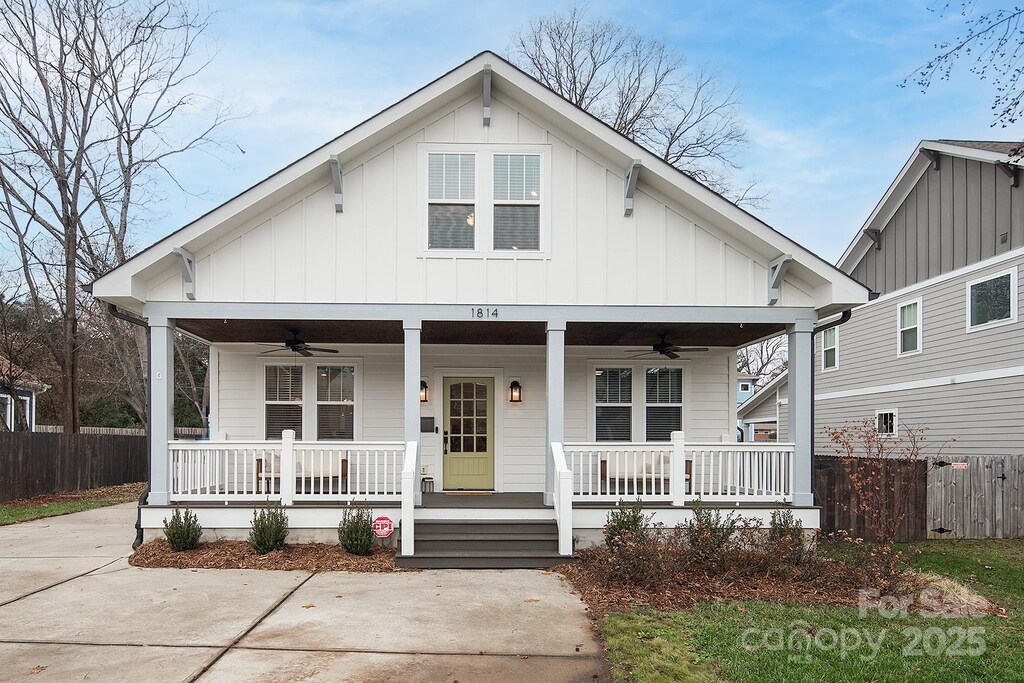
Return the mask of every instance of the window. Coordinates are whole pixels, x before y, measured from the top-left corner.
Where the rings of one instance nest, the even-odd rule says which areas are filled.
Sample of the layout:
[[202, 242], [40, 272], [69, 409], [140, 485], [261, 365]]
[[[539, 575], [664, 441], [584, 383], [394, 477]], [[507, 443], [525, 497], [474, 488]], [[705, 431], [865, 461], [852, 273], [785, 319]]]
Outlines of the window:
[[645, 373], [646, 385], [646, 397], [645, 417], [646, 431], [645, 440], [650, 442], [671, 441], [671, 432], [682, 430], [682, 370], [678, 368], [648, 368]]
[[595, 401], [596, 430], [595, 435], [597, 441], [618, 441], [627, 442], [632, 440], [632, 370], [628, 368], [596, 368], [595, 373], [596, 396]]
[[907, 355], [921, 352], [921, 299], [903, 304], [898, 307], [898, 355]]
[[8, 395], [0, 395], [0, 418], [9, 430], [14, 430], [13, 419], [12, 403]]
[[897, 411], [893, 410], [891, 411], [882, 411], [876, 412], [876, 425], [877, 433], [882, 436], [897, 436]]
[[752, 389], [750, 383], [746, 382], [741, 382], [739, 387], [741, 392], [748, 392]]
[[968, 331], [982, 327], [999, 325], [1017, 320], [1017, 296], [1016, 269], [986, 279], [968, 283]]
[[354, 440], [355, 368], [351, 366], [317, 366], [317, 440]]
[[777, 426], [773, 423], [766, 423], [761, 425], [757, 424], [753, 425], [752, 436], [752, 441], [757, 442], [778, 442], [778, 433]]
[[302, 366], [268, 365], [265, 370], [265, 439], [270, 440], [278, 440], [282, 438], [282, 431], [290, 429], [294, 430], [296, 439], [302, 439]]
[[822, 371], [834, 369], [838, 367], [838, 328], [834, 327], [822, 332]]
[[428, 154], [428, 249], [474, 249], [476, 216], [475, 197], [475, 154], [435, 154]]
[[498, 250], [540, 250], [540, 154], [495, 154], [493, 158], [493, 195], [494, 199], [493, 234], [493, 249]]

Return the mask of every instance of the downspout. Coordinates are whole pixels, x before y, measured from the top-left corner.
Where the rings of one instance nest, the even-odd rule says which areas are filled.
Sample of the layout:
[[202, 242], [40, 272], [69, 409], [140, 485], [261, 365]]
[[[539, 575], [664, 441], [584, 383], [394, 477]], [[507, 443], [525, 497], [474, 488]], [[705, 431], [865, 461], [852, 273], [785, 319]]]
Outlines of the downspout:
[[[143, 544], [143, 531], [141, 523], [141, 508], [148, 503], [148, 495], [150, 491], [150, 458], [146, 457], [146, 488], [140, 496], [138, 501], [136, 526], [136, 537], [132, 545], [133, 551]], [[144, 319], [126, 313], [118, 309], [115, 304], [107, 303], [108, 312], [115, 318], [131, 324], [143, 327], [146, 333], [147, 359], [151, 356], [150, 347], [151, 343], [150, 330]], [[146, 380], [147, 423], [145, 437], [148, 450], [152, 424], [152, 412], [150, 408], [150, 397], [149, 376], [147, 371]]]

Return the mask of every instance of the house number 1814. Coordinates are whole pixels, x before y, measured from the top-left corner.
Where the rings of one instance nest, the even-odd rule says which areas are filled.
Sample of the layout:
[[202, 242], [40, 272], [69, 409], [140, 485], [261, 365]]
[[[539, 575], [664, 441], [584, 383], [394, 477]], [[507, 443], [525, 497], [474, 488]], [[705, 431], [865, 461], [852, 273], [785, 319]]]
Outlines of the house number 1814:
[[489, 318], [498, 318], [498, 308], [491, 308], [473, 307], [471, 310], [471, 317], [480, 319]]

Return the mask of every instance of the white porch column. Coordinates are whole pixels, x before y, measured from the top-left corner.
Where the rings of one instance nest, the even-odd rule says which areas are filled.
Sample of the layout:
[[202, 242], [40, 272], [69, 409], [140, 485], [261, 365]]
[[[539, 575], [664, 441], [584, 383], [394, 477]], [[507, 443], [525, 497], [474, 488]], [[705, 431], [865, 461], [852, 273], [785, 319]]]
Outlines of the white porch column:
[[169, 501], [169, 453], [168, 442], [174, 438], [174, 391], [173, 334], [175, 321], [170, 319], [154, 319], [150, 318], [150, 366], [149, 370], [150, 410], [150, 490], [148, 501], [150, 505], [167, 505]]
[[811, 461], [813, 446], [813, 435], [811, 431], [813, 352], [813, 323], [809, 321], [801, 321], [787, 327], [789, 367], [788, 384], [789, 438], [795, 445], [793, 483], [793, 504], [797, 506], [813, 506], [813, 496], [811, 486]]
[[544, 501], [546, 505], [553, 505], [555, 480], [554, 465], [550, 448], [551, 442], [564, 442], [564, 395], [565, 339], [566, 322], [562, 321], [549, 321], [547, 327], [546, 386], [547, 412], [547, 429], [544, 452], [545, 462], [545, 478]]
[[[408, 319], [403, 322], [404, 335], [404, 442], [414, 441], [418, 443], [420, 436], [420, 417], [421, 411], [420, 400], [421, 354], [421, 319]], [[416, 471], [414, 489], [415, 499], [417, 506], [422, 503], [421, 485], [421, 452], [417, 449]]]

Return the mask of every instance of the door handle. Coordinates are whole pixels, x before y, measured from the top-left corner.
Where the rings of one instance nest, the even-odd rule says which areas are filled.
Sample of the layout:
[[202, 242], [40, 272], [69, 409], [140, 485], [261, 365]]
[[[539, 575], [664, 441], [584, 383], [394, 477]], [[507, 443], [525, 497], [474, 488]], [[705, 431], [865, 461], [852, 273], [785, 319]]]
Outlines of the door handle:
[[443, 433], [443, 454], [448, 454], [449, 434], [446, 429]]

